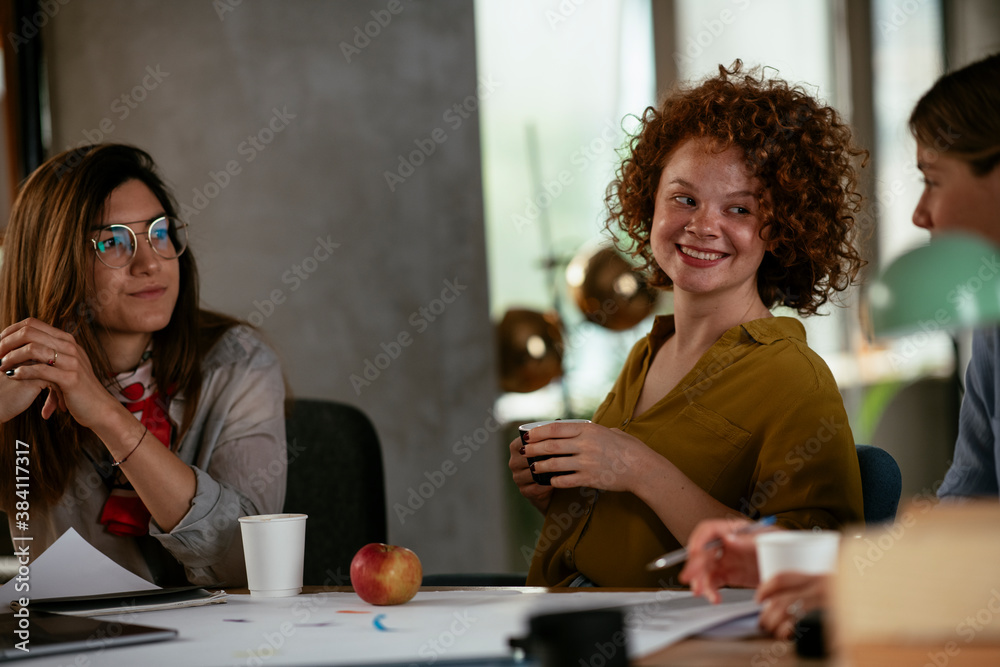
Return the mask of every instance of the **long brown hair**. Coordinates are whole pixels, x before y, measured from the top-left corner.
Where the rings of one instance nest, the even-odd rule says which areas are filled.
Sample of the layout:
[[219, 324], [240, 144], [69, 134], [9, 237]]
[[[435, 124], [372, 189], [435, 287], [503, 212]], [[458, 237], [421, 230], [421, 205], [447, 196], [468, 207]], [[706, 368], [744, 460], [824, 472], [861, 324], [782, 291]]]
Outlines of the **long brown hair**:
[[[71, 334], [87, 355], [98, 379], [115, 376], [106, 352], [99, 342], [97, 316], [103, 305], [89, 277], [94, 256], [86, 242], [93, 228], [103, 220], [106, 202], [115, 188], [134, 179], [146, 185], [169, 216], [176, 216], [176, 202], [158, 174], [152, 158], [141, 149], [121, 144], [99, 144], [70, 149], [46, 161], [24, 182], [13, 204], [10, 220], [3, 238], [3, 259], [0, 268], [0, 326], [5, 327], [31, 316]], [[202, 379], [200, 364], [205, 353], [227, 329], [240, 322], [227, 316], [200, 310], [197, 267], [190, 248], [178, 258], [180, 279], [179, 294], [169, 325], [153, 334], [153, 375], [158, 388], [171, 388], [186, 399], [180, 434], [188, 429], [199, 399]], [[31, 446], [31, 505], [45, 507], [54, 505], [63, 494], [86, 451], [99, 452], [103, 449], [92, 432], [78, 425], [69, 414], [57, 412], [46, 422], [40, 415], [47, 392], [43, 392], [32, 406], [0, 427], [0, 470], [14, 471], [15, 438]], [[0, 507], [9, 511], [15, 502], [13, 474], [0, 475]]]
[[984, 176], [1000, 164], [1000, 74], [1000, 52], [941, 77], [916, 104], [909, 121], [911, 132], [922, 145], [967, 162], [976, 176]]

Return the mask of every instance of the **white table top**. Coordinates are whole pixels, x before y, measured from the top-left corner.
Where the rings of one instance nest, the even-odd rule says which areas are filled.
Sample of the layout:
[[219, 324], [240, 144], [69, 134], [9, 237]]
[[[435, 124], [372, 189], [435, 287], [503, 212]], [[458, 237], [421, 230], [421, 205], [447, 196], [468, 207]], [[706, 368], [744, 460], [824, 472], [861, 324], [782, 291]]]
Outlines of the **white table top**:
[[550, 595], [543, 589], [424, 590], [404, 606], [380, 607], [369, 605], [350, 592], [328, 592], [273, 599], [231, 594], [227, 604], [101, 617], [106, 620], [178, 629], [180, 637], [170, 641], [30, 659], [30, 667], [101, 665], [171, 665], [175, 666], [359, 664], [510, 657], [509, 639], [526, 635], [530, 616], [540, 613], [625, 606], [630, 657], [641, 656], [719, 623], [754, 611], [749, 591], [727, 591], [732, 602], [714, 607], [681, 591], [618, 592], [594, 590]]

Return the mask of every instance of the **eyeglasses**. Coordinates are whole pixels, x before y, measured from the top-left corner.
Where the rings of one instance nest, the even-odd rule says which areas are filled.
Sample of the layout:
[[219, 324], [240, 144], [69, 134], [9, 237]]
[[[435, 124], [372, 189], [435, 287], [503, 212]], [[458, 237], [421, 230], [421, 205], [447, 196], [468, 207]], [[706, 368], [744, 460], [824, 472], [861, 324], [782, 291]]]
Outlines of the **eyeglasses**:
[[[136, 234], [128, 225], [114, 224], [100, 228], [90, 241], [98, 259], [109, 268], [123, 268], [129, 265], [135, 257], [137, 242]], [[182, 255], [187, 246], [187, 224], [175, 218], [163, 216], [149, 222], [146, 234], [151, 248], [162, 259], [175, 259]]]

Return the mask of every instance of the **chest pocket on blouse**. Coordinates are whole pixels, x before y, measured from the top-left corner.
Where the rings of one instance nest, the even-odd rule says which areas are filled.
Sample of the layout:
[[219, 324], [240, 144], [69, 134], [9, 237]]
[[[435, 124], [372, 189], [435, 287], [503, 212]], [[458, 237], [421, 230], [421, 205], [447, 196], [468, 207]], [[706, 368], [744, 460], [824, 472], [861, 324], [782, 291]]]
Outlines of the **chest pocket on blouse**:
[[723, 416], [696, 403], [691, 403], [681, 411], [678, 421], [679, 432], [688, 440], [683, 452], [678, 452], [678, 456], [670, 458], [680, 469], [704, 490], [710, 491], [721, 473], [740, 452], [750, 437], [751, 433], [732, 423]]

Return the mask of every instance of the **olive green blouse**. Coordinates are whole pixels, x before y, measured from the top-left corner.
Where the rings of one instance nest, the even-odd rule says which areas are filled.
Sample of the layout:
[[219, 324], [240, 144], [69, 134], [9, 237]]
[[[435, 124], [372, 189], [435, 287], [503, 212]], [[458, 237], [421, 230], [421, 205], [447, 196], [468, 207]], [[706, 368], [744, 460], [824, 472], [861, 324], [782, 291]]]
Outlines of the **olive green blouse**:
[[[854, 442], [838, 387], [823, 360], [807, 347], [804, 328], [795, 318], [778, 317], [755, 320], [729, 329], [667, 395], [638, 417], [634, 412], [653, 354], [674, 331], [673, 316], [658, 317], [650, 334], [634, 346], [616, 383], [592, 421], [630, 433], [676, 465], [689, 478], [722, 503], [753, 518], [772, 515], [782, 527], [836, 529], [845, 524], [863, 521], [860, 473]], [[535, 549], [527, 584], [564, 587], [581, 573], [599, 586], [653, 587], [673, 584], [681, 566], [649, 573], [644, 565], [680, 545], [651, 509], [631, 493], [577, 488], [554, 491]]]

